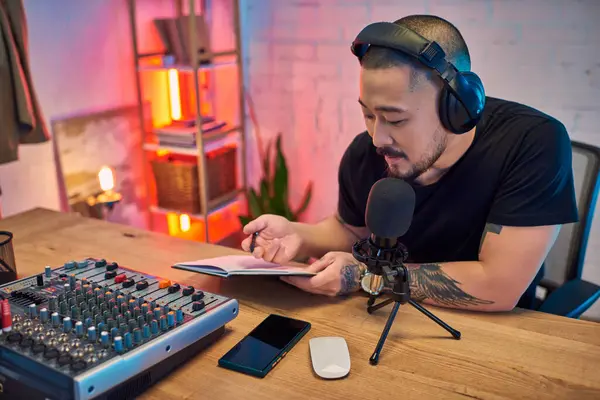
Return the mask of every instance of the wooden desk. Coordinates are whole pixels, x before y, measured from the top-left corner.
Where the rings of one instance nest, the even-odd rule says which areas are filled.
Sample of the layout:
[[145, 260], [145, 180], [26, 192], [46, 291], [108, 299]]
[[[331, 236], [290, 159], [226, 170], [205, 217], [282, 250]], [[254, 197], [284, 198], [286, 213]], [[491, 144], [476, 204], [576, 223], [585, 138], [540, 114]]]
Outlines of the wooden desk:
[[[85, 218], [38, 209], [0, 221], [0, 229], [13, 231], [19, 277], [42, 272], [45, 265], [60, 266], [66, 261], [91, 256], [116, 261], [121, 264], [237, 298], [241, 303], [239, 316], [228, 325], [228, 331], [220, 340], [145, 393], [141, 398], [150, 399], [184, 398], [189, 399], [350, 399], [444, 399], [449, 398], [508, 399], [523, 398], [600, 399], [600, 324], [521, 310], [502, 314], [477, 314], [427, 307], [462, 334], [462, 340], [453, 340], [447, 332], [410, 306], [401, 307], [382, 353], [379, 366], [371, 366], [368, 361], [385, 323], [391, 305], [370, 316], [366, 311], [366, 297], [358, 295], [348, 299], [331, 299], [304, 293], [275, 279], [251, 278], [226, 281], [169, 268], [173, 262], [216, 256], [236, 252], [231, 249], [188, 241]], [[219, 368], [216, 360], [272, 311], [312, 322], [312, 330], [265, 379], [260, 379]], [[308, 342], [310, 337], [340, 335], [346, 338], [351, 353], [352, 367], [349, 377], [336, 381], [324, 381], [314, 375], [311, 369]]]

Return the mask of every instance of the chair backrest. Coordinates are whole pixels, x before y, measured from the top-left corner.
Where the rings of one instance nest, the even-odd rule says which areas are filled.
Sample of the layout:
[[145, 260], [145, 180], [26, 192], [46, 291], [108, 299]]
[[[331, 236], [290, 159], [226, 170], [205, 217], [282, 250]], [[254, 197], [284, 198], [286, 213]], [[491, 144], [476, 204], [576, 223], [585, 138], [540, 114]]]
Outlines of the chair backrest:
[[590, 230], [594, 215], [597, 195], [600, 188], [599, 174], [600, 170], [600, 148], [572, 140], [572, 161], [576, 196], [579, 215], [579, 223], [564, 225], [554, 245], [545, 261], [545, 270], [544, 279], [560, 285], [569, 280], [581, 277]]

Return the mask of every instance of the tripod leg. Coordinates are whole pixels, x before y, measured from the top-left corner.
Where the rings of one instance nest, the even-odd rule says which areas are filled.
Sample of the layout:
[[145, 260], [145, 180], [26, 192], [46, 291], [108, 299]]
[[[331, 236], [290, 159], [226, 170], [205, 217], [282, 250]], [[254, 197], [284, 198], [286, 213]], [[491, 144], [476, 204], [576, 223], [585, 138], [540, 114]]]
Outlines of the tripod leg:
[[409, 300], [409, 303], [418, 310], [424, 314], [431, 319], [450, 333], [457, 340], [461, 338], [461, 333], [451, 327], [432, 313], [419, 304], [412, 300]]
[[376, 365], [378, 362], [379, 356], [390, 329], [393, 323], [397, 313], [400, 306], [400, 302], [395, 302], [394, 306], [389, 316], [385, 326], [375, 350], [369, 361], [372, 365]]
[[379, 309], [393, 302], [394, 300], [391, 298], [387, 298], [389, 299], [384, 300], [379, 303], [375, 305], [369, 305], [367, 309], [368, 313], [370, 314]]
[[378, 295], [370, 294], [369, 299], [367, 303], [368, 307], [371, 307], [374, 303]]

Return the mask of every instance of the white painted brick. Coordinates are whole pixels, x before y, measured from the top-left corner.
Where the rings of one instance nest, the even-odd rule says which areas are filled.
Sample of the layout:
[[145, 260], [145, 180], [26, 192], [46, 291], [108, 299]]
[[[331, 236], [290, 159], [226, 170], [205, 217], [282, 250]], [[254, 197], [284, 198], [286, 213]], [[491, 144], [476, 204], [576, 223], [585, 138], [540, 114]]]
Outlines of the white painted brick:
[[528, 48], [542, 44], [557, 47], [562, 47], [563, 45], [582, 44], [586, 43], [588, 40], [588, 27], [580, 25], [565, 26], [558, 24], [551, 26], [530, 25], [526, 24], [521, 27], [521, 38], [522, 42], [527, 43]]
[[575, 131], [583, 131], [596, 132], [596, 134], [600, 134], [600, 106], [597, 106], [597, 110], [582, 111], [578, 111], [575, 115]]
[[492, 20], [505, 23], [515, 22], [522, 23], [541, 23], [552, 24], [559, 20], [561, 13], [561, 0], [494, 0], [491, 5], [492, 9]]
[[337, 65], [328, 63], [312, 62], [300, 61], [296, 61], [293, 65], [293, 74], [302, 74], [303, 76], [322, 79], [333, 79], [339, 77], [339, 69]]
[[535, 44], [529, 45], [520, 41], [520, 43], [491, 45], [486, 48], [486, 56], [490, 59], [495, 60], [500, 63], [504, 60], [515, 60], [515, 67], [529, 66], [533, 66], [539, 71], [539, 65], [547, 65], [551, 63], [555, 60], [555, 46], [548, 44]]
[[315, 59], [316, 53], [316, 46], [313, 44], [274, 44], [272, 48], [273, 59], [276, 61], [312, 60]]
[[356, 58], [352, 53], [350, 49], [350, 45], [343, 45], [339, 44], [335, 45], [327, 44], [319, 44], [316, 48], [316, 59], [320, 62], [342, 63], [351, 62], [356, 62]]
[[518, 26], [514, 25], [505, 25], [491, 24], [487, 25], [471, 24], [466, 24], [459, 27], [462, 35], [470, 49], [476, 43], [485, 47], [493, 45], [513, 45], [517, 44], [519, 40], [520, 30]]
[[479, 0], [436, 0], [431, 3], [428, 8], [428, 13], [441, 17], [449, 21], [460, 29], [461, 22], [463, 22], [486, 24], [490, 19], [491, 9], [490, 3]]
[[585, 69], [593, 68], [595, 64], [600, 63], [600, 56], [597, 52], [593, 50], [594, 46], [580, 45], [564, 45], [556, 48], [556, 62], [565, 65], [575, 65]]
[[409, 15], [418, 14], [425, 14], [427, 11], [425, 2], [421, 1], [407, 1], [398, 1], [391, 4], [381, 3], [378, 1], [371, 1], [371, 22], [384, 21], [392, 22]]
[[560, 23], [567, 25], [590, 26], [597, 25], [598, 16], [600, 15], [600, 3], [596, 0], [573, 0], [569, 1], [565, 1], [561, 2], [560, 15]]
[[358, 97], [359, 89], [359, 81], [344, 82], [328, 80], [320, 80], [316, 82], [316, 91], [318, 95], [329, 96], [333, 94], [340, 97], [348, 97], [346, 96], [354, 97], [355, 101]]

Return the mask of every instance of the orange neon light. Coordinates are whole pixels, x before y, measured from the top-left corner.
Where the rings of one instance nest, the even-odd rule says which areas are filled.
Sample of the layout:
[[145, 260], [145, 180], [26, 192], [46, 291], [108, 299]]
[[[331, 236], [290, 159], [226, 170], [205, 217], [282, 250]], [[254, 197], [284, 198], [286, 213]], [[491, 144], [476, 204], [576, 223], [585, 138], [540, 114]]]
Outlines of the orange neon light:
[[180, 95], [179, 82], [179, 78], [178, 73], [176, 69], [168, 69], [169, 94], [171, 117], [172, 120], [180, 120], [182, 117], [182, 113]]
[[191, 223], [189, 215], [185, 214], [181, 214], [179, 217], [179, 227], [182, 233], [183, 232], [188, 232], [190, 229]]

